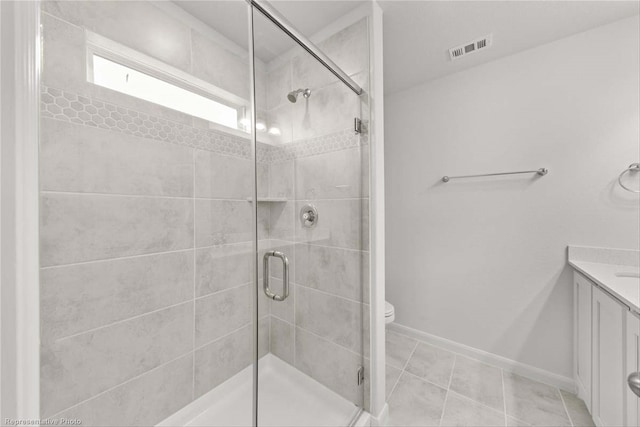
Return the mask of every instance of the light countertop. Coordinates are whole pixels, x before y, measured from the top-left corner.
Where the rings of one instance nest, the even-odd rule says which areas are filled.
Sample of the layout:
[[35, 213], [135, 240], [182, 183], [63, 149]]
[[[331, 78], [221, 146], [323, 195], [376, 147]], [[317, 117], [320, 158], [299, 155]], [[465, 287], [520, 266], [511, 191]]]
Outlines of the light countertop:
[[[575, 269], [604, 289], [619, 300], [633, 311], [640, 314], [640, 278], [636, 275], [640, 272], [639, 268], [634, 266], [610, 264], [569, 259], [569, 264]], [[634, 277], [628, 277], [634, 274], [637, 276]]]

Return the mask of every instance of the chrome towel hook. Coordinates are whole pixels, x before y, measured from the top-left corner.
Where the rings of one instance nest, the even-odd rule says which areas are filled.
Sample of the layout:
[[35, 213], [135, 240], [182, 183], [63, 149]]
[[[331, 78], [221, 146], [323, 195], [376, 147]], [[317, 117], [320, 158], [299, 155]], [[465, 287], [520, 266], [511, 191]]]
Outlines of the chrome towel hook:
[[639, 190], [635, 190], [628, 187], [624, 185], [622, 181], [622, 177], [627, 173], [636, 173], [640, 172], [640, 163], [633, 163], [619, 175], [618, 180], [619, 185], [624, 189], [630, 192], [635, 193], [640, 193], [640, 188]]

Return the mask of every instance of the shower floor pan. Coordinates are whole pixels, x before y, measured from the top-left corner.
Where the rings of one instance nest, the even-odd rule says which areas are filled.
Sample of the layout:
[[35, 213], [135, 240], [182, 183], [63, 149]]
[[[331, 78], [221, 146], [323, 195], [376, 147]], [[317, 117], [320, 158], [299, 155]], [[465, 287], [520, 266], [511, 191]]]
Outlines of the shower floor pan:
[[[309, 426], [347, 426], [359, 411], [355, 405], [318, 382], [269, 353], [259, 360], [259, 393], [258, 397], [259, 407], [259, 426], [294, 426], [298, 427]], [[252, 379], [253, 367], [250, 366], [157, 425], [162, 426], [252, 426]]]

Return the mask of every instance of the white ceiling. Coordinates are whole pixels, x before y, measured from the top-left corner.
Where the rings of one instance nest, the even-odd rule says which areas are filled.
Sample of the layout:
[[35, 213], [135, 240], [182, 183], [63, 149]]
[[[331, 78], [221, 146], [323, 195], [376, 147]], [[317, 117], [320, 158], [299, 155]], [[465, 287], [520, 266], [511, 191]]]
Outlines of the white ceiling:
[[[360, 6], [366, 0], [271, 0], [270, 4], [274, 7], [303, 34], [310, 36], [316, 33], [340, 17]], [[196, 17], [239, 46], [247, 49], [247, 4], [245, 0], [223, 0], [221, 1], [176, 1], [175, 3], [188, 13]], [[256, 56], [266, 63], [295, 46], [292, 41], [265, 18], [258, 14], [254, 22]]]
[[[447, 75], [562, 38], [639, 13], [640, 2], [636, 1], [414, 1], [389, 0], [380, 2], [384, 11], [384, 80], [386, 93], [393, 93], [433, 79]], [[492, 48], [451, 62], [448, 57], [448, 49], [490, 33], [494, 34]]]
[[[427, 81], [463, 70], [627, 17], [640, 13], [640, 1], [513, 1], [430, 1], [378, 0], [384, 11], [384, 63], [385, 93], [394, 93]], [[245, 0], [175, 1], [177, 5], [241, 47], [247, 50], [247, 4]], [[313, 35], [343, 15], [355, 9], [368, 0], [272, 0], [269, 2], [300, 31], [307, 36]], [[293, 42], [260, 14], [254, 21], [257, 57], [266, 63], [292, 48]], [[448, 56], [448, 49], [490, 33], [494, 34], [491, 48], [452, 62]]]

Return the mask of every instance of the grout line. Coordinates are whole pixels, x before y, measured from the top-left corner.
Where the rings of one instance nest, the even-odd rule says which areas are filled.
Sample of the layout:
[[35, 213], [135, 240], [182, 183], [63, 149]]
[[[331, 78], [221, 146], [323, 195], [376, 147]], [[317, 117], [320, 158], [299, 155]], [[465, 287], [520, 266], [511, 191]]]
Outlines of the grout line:
[[500, 410], [477, 401], [469, 397], [455, 391], [451, 390], [449, 390], [451, 394], [456, 396], [461, 399], [468, 401], [478, 406], [480, 406], [493, 412], [499, 414], [504, 415], [504, 414], [500, 412]]
[[352, 201], [368, 201], [370, 197], [357, 197], [331, 198], [316, 197], [312, 198], [295, 198], [285, 201], [288, 202], [306, 203], [321, 202], [325, 202], [329, 201], [329, 202]]
[[[292, 284], [298, 287], [305, 288], [303, 289], [308, 290], [329, 296], [330, 296], [352, 303], [359, 305], [364, 305], [369, 306], [370, 304], [350, 298], [346, 297], [333, 293], [322, 290], [298, 283], [294, 281]], [[282, 280], [283, 279], [275, 278], [278, 280]]]
[[448, 390], [448, 387], [446, 388], [429, 380], [414, 374], [408, 371], [403, 370], [403, 374], [404, 372], [405, 374], [421, 381], [437, 387], [444, 390]]
[[250, 281], [237, 285], [236, 285], [223, 289], [212, 292], [202, 295], [194, 297], [194, 300], [199, 300], [203, 299], [229, 291], [236, 290], [245, 286], [252, 285], [253, 283], [254, 282]]
[[[448, 399], [448, 395], [450, 391], [463, 398], [495, 412], [500, 412], [495, 408], [491, 407], [481, 402], [479, 402], [467, 396], [455, 392], [450, 389], [456, 362], [458, 357], [462, 357], [470, 359], [501, 370], [501, 374], [503, 397], [505, 425], [508, 425], [508, 419], [510, 416], [507, 414], [506, 395], [505, 381], [504, 380], [505, 370], [501, 368], [473, 358], [463, 354], [459, 354], [448, 349], [443, 348], [406, 335], [395, 331], [390, 331], [393, 333], [429, 346], [441, 349], [453, 354], [455, 357], [449, 384], [447, 391], [447, 396], [445, 399], [445, 407]], [[553, 387], [560, 395], [562, 403], [571, 426], [576, 427], [572, 420], [561, 392], [558, 387]], [[405, 373], [411, 376], [433, 385], [438, 386], [438, 385], [411, 373], [403, 369], [401, 375]], [[529, 423], [515, 417], [511, 417], [515, 420], [526, 425], [530, 425]], [[395, 385], [387, 400], [389, 401], [398, 384]], [[542, 384], [546, 384], [532, 379], [530, 380]], [[394, 366], [391, 367], [398, 369]]]
[[[501, 367], [487, 362], [487, 361], [465, 354], [456, 352], [447, 348], [440, 346], [436, 344], [424, 341], [402, 333], [392, 330], [391, 332], [402, 336], [409, 339], [416, 340], [427, 345], [453, 354], [457, 356], [465, 358], [497, 369], [502, 369]], [[543, 384], [548, 385], [550, 384], [540, 382], [540, 381], [525, 377], [531, 380]], [[511, 372], [517, 375], [517, 373]]]
[[447, 389], [448, 391], [451, 387], [451, 386], [454, 374], [456, 364], [458, 356], [454, 353], [454, 360], [452, 366], [451, 372]]
[[446, 391], [445, 399], [443, 404], [442, 411], [439, 423], [439, 426], [443, 426], [442, 425], [444, 418], [446, 407], [448, 400], [450, 390], [453, 377], [455, 369], [456, 362], [458, 357], [454, 352], [454, 359], [448, 384]]
[[84, 27], [78, 25], [64, 19], [63, 18], [53, 14], [51, 12], [44, 10], [41, 9], [40, 13], [48, 15], [50, 17], [62, 22], [75, 28], [76, 29], [83, 30], [84, 32]]
[[48, 266], [44, 266], [40, 267], [40, 270], [45, 270], [49, 269], [69, 267], [83, 265], [87, 264], [107, 262], [131, 259], [161, 255], [177, 253], [185, 252], [194, 250], [194, 248], [185, 248], [183, 249], [179, 249], [166, 251], [156, 252], [141, 254], [137, 254], [133, 255], [99, 259], [77, 262], [73, 263], [61, 264]]
[[406, 371], [406, 369], [410, 361], [417, 349], [420, 343], [417, 339], [416, 342], [409, 356], [404, 364], [402, 370], [404, 371], [402, 372]]
[[[405, 372], [405, 369], [416, 350], [419, 344], [419, 340], [415, 340], [416, 342], [406, 362], [405, 362], [403, 367], [401, 368], [393, 367], [401, 370], [399, 377], [394, 386], [389, 394], [389, 398], [385, 399], [388, 401], [390, 400], [398, 385], [400, 381], [400, 379]], [[407, 374], [411, 375], [408, 371]], [[385, 364], [386, 366], [386, 361]]]
[[574, 422], [573, 421], [566, 405], [566, 403], [562, 394], [558, 388], [556, 388], [556, 391], [559, 393], [561, 401], [562, 401], [563, 407], [565, 411], [571, 426], [575, 426]]
[[251, 320], [239, 327], [225, 334], [215, 338], [215, 339], [205, 342], [205, 343], [194, 348], [194, 353], [197, 351], [201, 350], [205, 347], [229, 337], [230, 336], [244, 329], [248, 326], [251, 326], [252, 322]]
[[500, 368], [501, 374], [502, 391], [503, 397], [503, 406], [504, 410], [505, 426], [509, 425], [508, 424], [507, 406], [506, 403], [506, 391], [504, 377], [504, 370]]
[[442, 426], [443, 421], [447, 404], [450, 391], [447, 388], [444, 401], [442, 409], [441, 416], [439, 421], [438, 426]]
[[108, 393], [118, 388], [136, 380], [143, 376], [153, 372], [189, 355], [193, 352], [191, 351], [184, 353], [177, 357], [152, 368], [146, 371], [128, 379], [118, 384], [96, 394], [90, 397], [72, 405], [50, 416], [46, 417], [48, 419], [59, 418], [64, 412], [78, 407], [83, 404], [92, 400], [98, 397]]
[[245, 198], [232, 198], [210, 197], [183, 196], [158, 195], [150, 194], [133, 194], [117, 193], [95, 192], [70, 191], [48, 190], [41, 190], [41, 194], [64, 195], [87, 196], [117, 197], [134, 198], [142, 198], [184, 200], [190, 200], [213, 201], [247, 203], [249, 201]]
[[[363, 358], [363, 355], [356, 352], [348, 348], [334, 342], [329, 339], [322, 336], [314, 332], [300, 326], [293, 324], [294, 328], [298, 329], [298, 328], [307, 333], [327, 343], [338, 347], [341, 349], [346, 351], [359, 358]], [[277, 316], [273, 316], [277, 318]], [[290, 324], [290, 322], [286, 322]]]
[[311, 243], [304, 241], [290, 241], [293, 243], [297, 245], [304, 245], [318, 248], [324, 248], [354, 252], [359, 252], [364, 254], [368, 254], [370, 250], [357, 249], [327, 245], [323, 245], [312, 243]]
[[171, 309], [179, 306], [188, 304], [193, 302], [190, 300], [185, 300], [178, 303], [167, 306], [128, 318], [115, 321], [108, 324], [93, 328], [80, 332], [70, 335], [58, 338], [52, 342], [58, 342], [77, 337], [86, 334], [91, 333], [117, 325], [121, 324], [144, 317], [153, 314], [163, 311]]
[[[225, 248], [248, 246], [252, 241], [240, 241], [242, 242], [221, 243], [223, 244], [198, 246], [187, 248], [171, 250], [123, 256], [119, 256], [110, 258], [103, 258], [77, 262], [45, 266], [40, 267], [41, 270], [74, 266], [95, 263], [123, 260], [160, 255], [183, 252], [195, 250], [197, 251], [209, 249], [227, 249]], [[235, 253], [226, 254], [222, 257], [240, 255], [249, 255], [251, 251], [248, 247], [246, 252], [242, 251]], [[261, 242], [263, 242], [272, 239], [262, 239]], [[287, 242], [292, 245], [296, 242]], [[286, 245], [277, 245], [281, 247]]]

